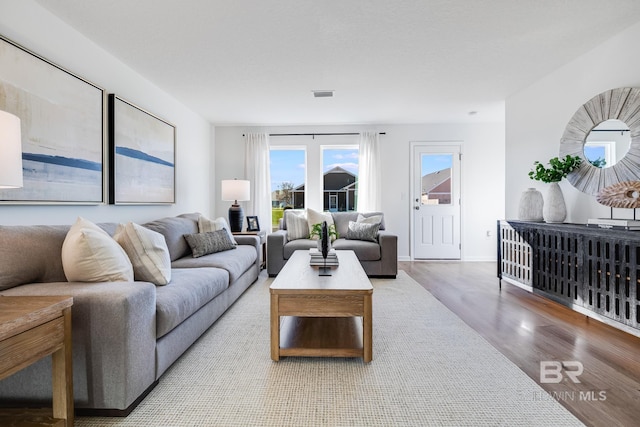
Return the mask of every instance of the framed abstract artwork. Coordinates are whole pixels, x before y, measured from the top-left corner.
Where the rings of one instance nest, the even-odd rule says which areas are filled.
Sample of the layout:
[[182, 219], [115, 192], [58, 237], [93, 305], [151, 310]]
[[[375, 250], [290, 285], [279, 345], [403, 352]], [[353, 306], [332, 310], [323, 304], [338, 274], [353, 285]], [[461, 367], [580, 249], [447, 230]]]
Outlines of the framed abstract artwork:
[[0, 109], [19, 117], [21, 121], [23, 188], [0, 190], [0, 203], [9, 204], [99, 204], [104, 202], [104, 177], [103, 173], [104, 147], [104, 90], [9, 40], [0, 36]]
[[176, 130], [175, 126], [136, 106], [110, 93], [109, 104], [109, 204], [175, 204], [175, 152]]

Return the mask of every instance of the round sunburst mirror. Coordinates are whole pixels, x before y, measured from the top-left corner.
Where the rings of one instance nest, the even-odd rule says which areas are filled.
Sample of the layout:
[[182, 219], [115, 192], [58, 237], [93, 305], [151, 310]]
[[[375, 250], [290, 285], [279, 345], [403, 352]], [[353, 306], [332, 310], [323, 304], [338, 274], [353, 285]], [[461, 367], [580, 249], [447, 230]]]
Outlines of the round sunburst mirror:
[[[587, 194], [596, 195], [603, 189], [622, 182], [640, 180], [640, 88], [617, 88], [599, 94], [580, 107], [569, 122], [566, 127], [560, 143], [560, 156], [564, 157], [568, 154], [574, 156], [578, 156], [583, 159], [581, 165], [567, 176], [567, 180], [577, 189]], [[608, 167], [602, 167], [593, 164], [585, 154], [585, 146], [591, 132], [601, 124], [613, 119], [619, 120], [618, 126], [627, 126], [619, 130], [627, 131], [629, 143], [628, 149], [624, 155]]]

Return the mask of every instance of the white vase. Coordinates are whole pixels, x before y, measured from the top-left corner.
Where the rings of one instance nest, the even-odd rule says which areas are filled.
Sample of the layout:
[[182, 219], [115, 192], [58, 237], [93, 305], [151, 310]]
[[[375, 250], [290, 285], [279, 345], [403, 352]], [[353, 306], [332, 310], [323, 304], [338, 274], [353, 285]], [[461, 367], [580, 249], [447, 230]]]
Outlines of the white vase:
[[547, 191], [546, 198], [544, 202], [543, 213], [544, 220], [549, 223], [562, 223], [566, 219], [567, 213], [566, 206], [562, 191], [558, 183], [559, 182], [551, 182]]
[[529, 188], [521, 194], [518, 212], [518, 220], [538, 222], [543, 221], [543, 210], [544, 200], [541, 192], [534, 188]]

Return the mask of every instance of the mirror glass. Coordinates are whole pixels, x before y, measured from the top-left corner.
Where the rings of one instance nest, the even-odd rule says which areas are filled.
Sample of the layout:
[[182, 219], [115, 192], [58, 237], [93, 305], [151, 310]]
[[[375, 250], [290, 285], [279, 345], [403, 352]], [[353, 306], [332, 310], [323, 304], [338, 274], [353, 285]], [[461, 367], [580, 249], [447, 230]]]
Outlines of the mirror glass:
[[622, 121], [615, 119], [610, 119], [602, 122], [593, 128], [586, 137], [583, 149], [585, 158], [594, 166], [601, 168], [607, 168], [614, 165], [625, 156], [630, 146], [630, 132], [628, 126]]
[[[640, 118], [640, 88], [623, 87], [609, 90], [594, 97], [580, 107], [569, 121], [561, 138], [559, 154], [563, 159], [566, 155], [577, 156], [585, 160], [585, 144], [604, 146], [592, 156], [592, 161], [604, 167], [597, 167], [588, 161], [583, 161], [578, 168], [569, 173], [566, 178], [579, 191], [596, 196], [604, 189], [620, 183], [637, 182], [640, 175]], [[615, 142], [615, 150], [612, 144], [602, 144], [602, 137], [608, 142]], [[627, 142], [617, 142], [622, 135]], [[610, 147], [608, 154], [604, 147]], [[619, 132], [611, 132], [611, 127]]]

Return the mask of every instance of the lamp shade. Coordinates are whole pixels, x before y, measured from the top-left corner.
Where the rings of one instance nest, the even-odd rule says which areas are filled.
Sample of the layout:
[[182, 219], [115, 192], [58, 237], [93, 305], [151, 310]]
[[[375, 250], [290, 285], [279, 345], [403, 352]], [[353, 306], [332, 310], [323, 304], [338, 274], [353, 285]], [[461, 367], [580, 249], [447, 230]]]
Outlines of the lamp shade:
[[239, 180], [236, 179], [232, 180], [221, 180], [221, 195], [223, 201], [245, 201], [250, 200], [250, 181], [246, 180]]
[[20, 119], [14, 115], [0, 110], [0, 188], [19, 188], [23, 186], [22, 151], [21, 142]]

